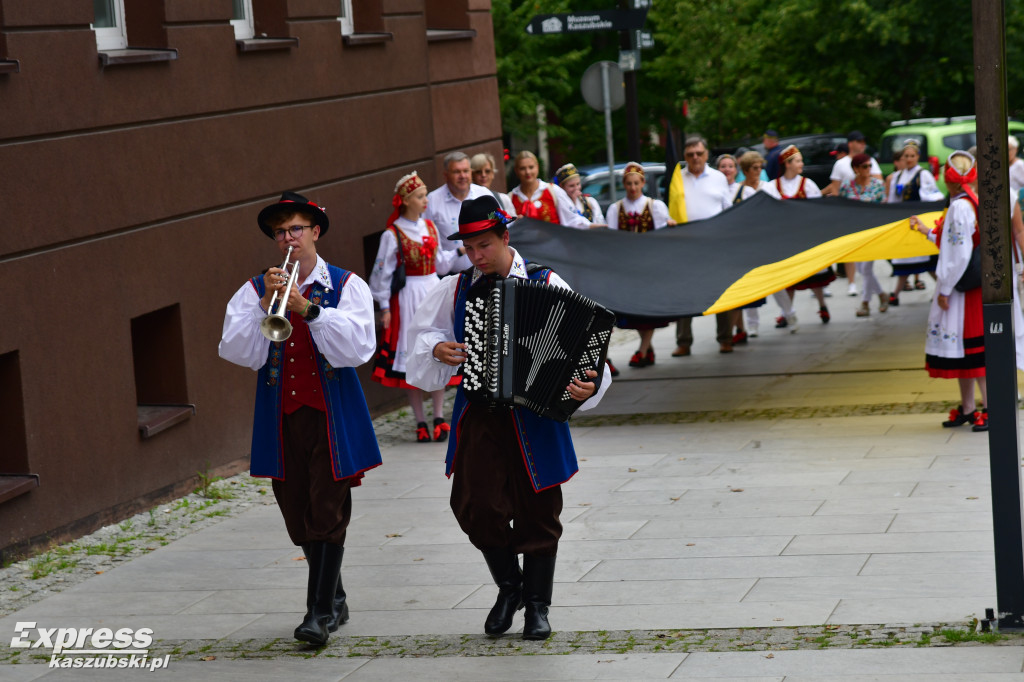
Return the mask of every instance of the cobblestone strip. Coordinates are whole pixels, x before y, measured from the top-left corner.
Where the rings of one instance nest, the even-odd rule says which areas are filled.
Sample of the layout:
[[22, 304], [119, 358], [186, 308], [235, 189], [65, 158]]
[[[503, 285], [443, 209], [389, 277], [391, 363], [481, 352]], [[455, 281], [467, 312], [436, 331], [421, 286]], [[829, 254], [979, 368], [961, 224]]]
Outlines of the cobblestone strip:
[[572, 417], [573, 426], [606, 426], [697, 423], [702, 422], [727, 422], [761, 420], [829, 418], [855, 416], [934, 414], [941, 420], [957, 404], [956, 400], [912, 403], [881, 403], [877, 404], [808, 406], [714, 411], [673, 412], [606, 415], [590, 415], [578, 413]]
[[[466, 635], [360, 636], [348, 637], [335, 633], [324, 648], [309, 647], [289, 638], [237, 640], [157, 640], [149, 649], [151, 657], [169, 655], [173, 661], [233, 659], [264, 660], [299, 658], [391, 657], [395, 658], [536, 655], [721, 652], [763, 652], [769, 659], [774, 651], [799, 650], [973, 646], [1019, 646], [1024, 644], [1024, 633], [975, 633], [975, 623], [954, 623], [901, 625], [837, 625], [728, 629], [605, 631], [591, 632], [555, 632], [549, 640], [542, 642], [525, 641], [516, 636], [492, 638], [481, 634]], [[29, 663], [47, 661], [50, 654], [12, 649], [0, 654], [0, 663]]]

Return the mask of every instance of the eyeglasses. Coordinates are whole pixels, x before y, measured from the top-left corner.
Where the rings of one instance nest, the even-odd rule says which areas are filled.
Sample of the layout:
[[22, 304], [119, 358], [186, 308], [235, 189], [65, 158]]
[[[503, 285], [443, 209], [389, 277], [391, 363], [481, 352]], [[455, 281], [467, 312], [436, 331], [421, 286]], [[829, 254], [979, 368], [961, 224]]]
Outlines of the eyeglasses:
[[708, 153], [705, 151], [691, 151], [684, 154], [685, 158], [698, 158], [703, 156]]
[[312, 229], [313, 225], [294, 225], [286, 230], [284, 229], [274, 230], [273, 233], [274, 239], [279, 242], [284, 241], [286, 237], [286, 234], [290, 234], [293, 238], [298, 239], [301, 237], [305, 229]]

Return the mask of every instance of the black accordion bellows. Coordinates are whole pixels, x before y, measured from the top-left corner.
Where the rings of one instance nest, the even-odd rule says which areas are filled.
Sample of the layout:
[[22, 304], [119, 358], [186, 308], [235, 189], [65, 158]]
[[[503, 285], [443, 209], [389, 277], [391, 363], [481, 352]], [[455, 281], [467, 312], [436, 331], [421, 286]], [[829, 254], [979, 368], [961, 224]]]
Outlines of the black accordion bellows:
[[542, 416], [565, 422], [582, 403], [570, 397], [566, 389], [572, 378], [587, 380], [584, 372], [590, 368], [601, 376], [615, 319], [615, 314], [581, 294], [538, 281], [509, 278], [473, 287], [467, 295], [464, 335], [467, 357], [463, 367], [463, 388], [469, 401], [481, 403], [522, 406]]

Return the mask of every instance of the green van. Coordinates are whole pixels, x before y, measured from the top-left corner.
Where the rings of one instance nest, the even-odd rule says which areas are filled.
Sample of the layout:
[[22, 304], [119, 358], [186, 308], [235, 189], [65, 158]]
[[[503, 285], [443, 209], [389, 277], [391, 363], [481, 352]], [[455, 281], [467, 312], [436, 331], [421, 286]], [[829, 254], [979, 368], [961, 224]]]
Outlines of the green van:
[[[894, 121], [882, 135], [878, 147], [877, 160], [885, 177], [893, 171], [894, 152], [901, 150], [906, 141], [912, 139], [918, 142], [921, 154], [920, 165], [930, 170], [936, 178], [939, 188], [945, 192], [945, 183], [939, 171], [952, 151], [965, 150], [976, 144], [976, 128], [975, 115], [945, 118], [928, 118]], [[1024, 122], [1011, 119], [1008, 123], [1010, 135], [1016, 136], [1020, 140], [1024, 140]]]

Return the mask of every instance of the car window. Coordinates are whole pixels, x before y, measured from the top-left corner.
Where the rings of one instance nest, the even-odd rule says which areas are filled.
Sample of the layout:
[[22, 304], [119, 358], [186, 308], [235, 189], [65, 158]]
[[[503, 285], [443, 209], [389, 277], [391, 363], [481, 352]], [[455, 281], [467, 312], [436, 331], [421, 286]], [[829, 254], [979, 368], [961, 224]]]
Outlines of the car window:
[[806, 164], [813, 165], [817, 165], [832, 164], [832, 159], [830, 153], [832, 146], [831, 141], [827, 138], [814, 138], [806, 141], [800, 148]]
[[964, 133], [951, 135], [942, 137], [943, 144], [948, 148], [954, 150], [966, 150], [976, 144], [976, 132], [968, 132]]
[[927, 140], [923, 134], [915, 133], [886, 136], [881, 140], [881, 146], [879, 153], [878, 161], [882, 163], [893, 163], [897, 152], [902, 150], [903, 146], [910, 140], [917, 141], [922, 159], [926, 159], [928, 155]]

